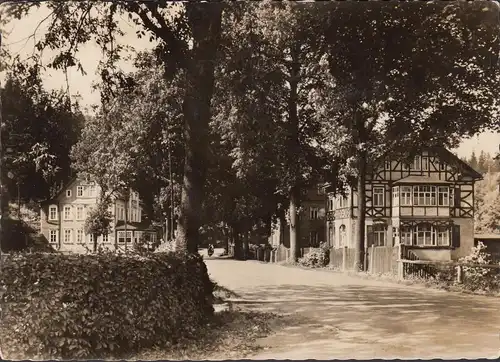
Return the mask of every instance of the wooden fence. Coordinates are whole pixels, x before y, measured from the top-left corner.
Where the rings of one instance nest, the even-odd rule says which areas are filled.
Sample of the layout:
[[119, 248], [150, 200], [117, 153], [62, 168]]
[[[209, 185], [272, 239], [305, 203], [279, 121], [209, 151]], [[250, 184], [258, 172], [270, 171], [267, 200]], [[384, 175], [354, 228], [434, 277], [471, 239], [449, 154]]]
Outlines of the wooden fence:
[[413, 276], [419, 277], [424, 279], [437, 278], [447, 278], [447, 281], [455, 281], [459, 283], [462, 283], [468, 271], [472, 269], [487, 269], [496, 271], [494, 274], [500, 275], [500, 264], [484, 264], [466, 263], [454, 261], [441, 261], [419, 260], [414, 260], [402, 259], [398, 261], [404, 265], [404, 272], [403, 277], [406, 278]]
[[397, 275], [397, 264], [399, 257], [398, 253], [399, 247], [384, 247], [386, 246], [376, 247], [373, 246], [367, 249], [367, 260], [368, 272], [374, 274], [393, 274]]

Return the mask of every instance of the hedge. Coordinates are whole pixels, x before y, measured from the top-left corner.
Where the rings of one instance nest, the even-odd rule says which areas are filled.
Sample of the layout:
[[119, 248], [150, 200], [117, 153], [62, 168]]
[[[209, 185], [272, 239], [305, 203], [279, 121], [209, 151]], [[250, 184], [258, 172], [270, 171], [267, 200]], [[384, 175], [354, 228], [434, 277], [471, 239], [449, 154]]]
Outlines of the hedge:
[[70, 255], [37, 253], [15, 256], [4, 261], [1, 269], [0, 282], [4, 289], [0, 327], [0, 345], [5, 358], [79, 359], [117, 357], [138, 351], [143, 348], [164, 346], [195, 335], [197, 330], [212, 313], [213, 285], [209, 279], [205, 264], [199, 256], [180, 257], [170, 254], [153, 254], [148, 256], [107, 254], [97, 255]]

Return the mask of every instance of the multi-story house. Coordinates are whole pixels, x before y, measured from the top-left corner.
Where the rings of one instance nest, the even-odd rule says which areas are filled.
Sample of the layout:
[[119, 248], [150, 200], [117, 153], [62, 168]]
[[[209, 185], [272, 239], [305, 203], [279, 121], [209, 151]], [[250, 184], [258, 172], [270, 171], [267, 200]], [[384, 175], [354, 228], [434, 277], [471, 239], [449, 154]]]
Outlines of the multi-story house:
[[[100, 188], [97, 184], [76, 178], [74, 178], [51, 199], [41, 203], [41, 232], [51, 246], [55, 249], [62, 252], [82, 252], [92, 251], [94, 246], [93, 235], [85, 234], [84, 225], [88, 212], [97, 205]], [[109, 210], [112, 215], [112, 220], [110, 233], [99, 237], [97, 242], [100, 247], [110, 250], [124, 250], [132, 247], [133, 243], [141, 241], [153, 244], [156, 240], [156, 231], [142, 221], [142, 206], [137, 192], [131, 190], [128, 199], [112, 196]]]
[[[323, 184], [320, 184], [315, 187], [310, 188], [302, 199], [298, 216], [298, 221], [297, 230], [299, 239], [298, 246], [300, 249], [312, 247], [317, 247], [325, 241], [325, 199], [326, 195], [324, 189]], [[284, 220], [279, 220], [277, 224], [273, 226], [269, 240], [272, 246], [284, 245], [287, 249], [290, 245], [290, 224]]]
[[[366, 212], [365, 247], [373, 246], [394, 246], [400, 244], [406, 245], [419, 259], [436, 260], [451, 260], [467, 255], [474, 244], [474, 183], [482, 176], [446, 149], [441, 147], [432, 147], [424, 150], [416, 155], [411, 162], [387, 159], [384, 163], [373, 167], [368, 172], [366, 184]], [[349, 189], [346, 196], [334, 195], [327, 191], [327, 237], [331, 246], [354, 248], [356, 240], [356, 224], [358, 220], [357, 191]]]

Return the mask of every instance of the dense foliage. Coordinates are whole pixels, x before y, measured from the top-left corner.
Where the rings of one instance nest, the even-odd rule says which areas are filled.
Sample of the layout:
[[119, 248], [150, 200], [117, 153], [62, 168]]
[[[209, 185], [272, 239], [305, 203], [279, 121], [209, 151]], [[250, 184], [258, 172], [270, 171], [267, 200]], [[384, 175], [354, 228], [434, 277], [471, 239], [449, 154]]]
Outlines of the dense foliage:
[[165, 345], [193, 335], [201, 324], [213, 313], [212, 302], [213, 285], [209, 279], [206, 268], [200, 257], [179, 258], [168, 254], [158, 254], [143, 256], [103, 254], [90, 256], [80, 255], [29, 254], [12, 257], [3, 262], [0, 284], [5, 290], [3, 297], [0, 334], [4, 356], [10, 359], [78, 359], [116, 357], [145, 348]]
[[479, 156], [473, 151], [469, 158], [463, 156], [462, 160], [468, 164], [474, 169], [478, 172], [482, 174], [489, 173], [493, 173], [500, 172], [500, 158], [493, 157], [491, 154], [483, 151], [480, 152]]
[[84, 122], [84, 118], [77, 104], [71, 103], [66, 94], [54, 91], [50, 92], [43, 88], [40, 68], [29, 69], [23, 65], [19, 65], [9, 71], [6, 83], [2, 90], [2, 114], [4, 125], [2, 132], [2, 140], [5, 154], [1, 177], [9, 198], [14, 200], [19, 196], [22, 201], [39, 201], [50, 197], [59, 188], [61, 183], [66, 182], [71, 175], [71, 164], [69, 156], [70, 150], [77, 140]]
[[491, 172], [485, 174], [483, 179], [476, 183], [474, 189], [474, 196], [475, 222], [474, 226], [477, 233], [500, 233], [500, 173], [496, 172]]

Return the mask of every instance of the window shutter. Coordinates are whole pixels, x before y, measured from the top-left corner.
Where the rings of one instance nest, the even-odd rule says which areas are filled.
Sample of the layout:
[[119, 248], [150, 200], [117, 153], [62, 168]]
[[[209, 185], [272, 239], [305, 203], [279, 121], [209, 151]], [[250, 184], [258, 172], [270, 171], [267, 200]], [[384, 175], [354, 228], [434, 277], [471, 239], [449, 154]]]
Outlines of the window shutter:
[[367, 246], [370, 247], [374, 244], [373, 226], [371, 225], [367, 225], [366, 240], [367, 238]]
[[461, 189], [459, 188], [455, 188], [454, 191], [454, 206], [459, 208], [460, 206], [461, 208]]
[[452, 228], [452, 233], [451, 238], [452, 238], [451, 242], [451, 246], [455, 248], [459, 248], [460, 246], [460, 225], [453, 225]]

